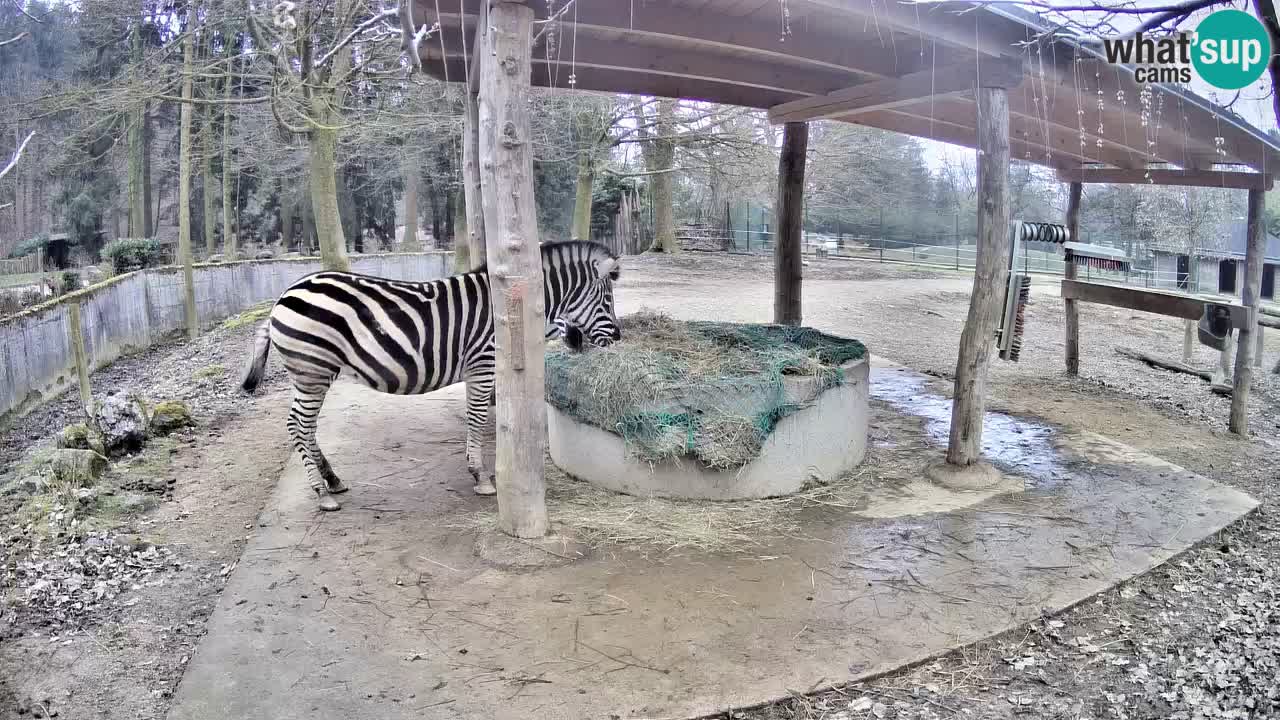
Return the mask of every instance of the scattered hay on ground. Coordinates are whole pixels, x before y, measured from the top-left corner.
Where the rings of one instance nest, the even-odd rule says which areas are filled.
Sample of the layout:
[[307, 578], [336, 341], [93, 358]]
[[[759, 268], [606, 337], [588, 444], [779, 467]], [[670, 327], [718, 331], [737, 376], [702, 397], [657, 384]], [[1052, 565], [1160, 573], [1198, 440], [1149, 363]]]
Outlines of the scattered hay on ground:
[[224, 330], [230, 330], [242, 327], [250, 324], [254, 324], [266, 318], [270, 313], [276, 301], [272, 300], [255, 305], [241, 313], [230, 317], [223, 321], [220, 326]]
[[[643, 547], [669, 552], [692, 551], [700, 553], [745, 553], [759, 550], [782, 538], [803, 537], [801, 512], [819, 507], [848, 511], [858, 508], [869, 485], [874, 482], [870, 468], [860, 467], [829, 484], [814, 484], [793, 495], [769, 499], [733, 501], [702, 501], [630, 496], [606, 490], [567, 475], [548, 460], [545, 468], [547, 509], [555, 530], [594, 548], [615, 545]], [[469, 530], [492, 529], [493, 513], [486, 509], [462, 518], [454, 527]]]

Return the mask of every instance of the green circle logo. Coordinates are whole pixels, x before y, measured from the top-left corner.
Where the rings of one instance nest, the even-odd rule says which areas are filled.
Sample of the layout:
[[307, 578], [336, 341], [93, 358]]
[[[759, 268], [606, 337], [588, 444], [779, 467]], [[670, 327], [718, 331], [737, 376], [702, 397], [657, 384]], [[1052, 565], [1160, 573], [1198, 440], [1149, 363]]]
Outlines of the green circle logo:
[[1238, 10], [1220, 10], [1206, 17], [1198, 26], [1192, 57], [1193, 64], [1200, 75], [1206, 82], [1221, 89], [1234, 90], [1243, 88], [1257, 81], [1265, 70], [1271, 54], [1271, 43], [1268, 33], [1260, 21], [1248, 13]]

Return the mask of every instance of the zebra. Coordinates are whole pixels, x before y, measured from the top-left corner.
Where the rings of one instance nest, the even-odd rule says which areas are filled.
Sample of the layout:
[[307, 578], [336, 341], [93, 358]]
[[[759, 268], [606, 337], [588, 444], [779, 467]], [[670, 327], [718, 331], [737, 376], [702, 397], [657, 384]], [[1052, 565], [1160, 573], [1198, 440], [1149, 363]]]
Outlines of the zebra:
[[[421, 394], [460, 382], [466, 382], [466, 459], [477, 495], [496, 494], [492, 476], [484, 474], [481, 432], [487, 427], [495, 380], [495, 341], [487, 267], [425, 283], [405, 282], [345, 272], [321, 271], [300, 279], [281, 294], [264, 323], [256, 331], [251, 358], [240, 386], [251, 394], [262, 379], [272, 345], [281, 353], [293, 385], [293, 398], [287, 423], [292, 443], [301, 456], [311, 487], [318, 496], [320, 510], [333, 511], [342, 507], [333, 496], [348, 491], [317, 444], [317, 419], [327, 391], [343, 369], [374, 389], [392, 394]], [[580, 351], [585, 341], [602, 348], [622, 338], [614, 308], [613, 285], [621, 273], [618, 257], [603, 244], [575, 240], [541, 245], [547, 339], [560, 335], [567, 346]]]

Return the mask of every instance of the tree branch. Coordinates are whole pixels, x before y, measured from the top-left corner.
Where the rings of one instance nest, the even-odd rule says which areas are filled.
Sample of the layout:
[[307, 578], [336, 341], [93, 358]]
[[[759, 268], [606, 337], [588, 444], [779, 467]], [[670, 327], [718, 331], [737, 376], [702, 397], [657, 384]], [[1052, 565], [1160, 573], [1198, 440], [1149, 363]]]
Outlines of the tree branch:
[[0, 48], [10, 44], [15, 43], [29, 36], [29, 33], [24, 31], [16, 36], [7, 40], [0, 41]]
[[388, 18], [397, 17], [400, 13], [400, 9], [394, 10], [384, 10], [359, 25], [333, 47], [316, 60], [312, 66], [317, 67], [325, 65], [336, 53], [349, 44], [359, 35]]
[[20, 160], [23, 153], [28, 143], [36, 135], [33, 129], [26, 137], [18, 147], [8, 164], [0, 171], [0, 179], [2, 179], [12, 171]]

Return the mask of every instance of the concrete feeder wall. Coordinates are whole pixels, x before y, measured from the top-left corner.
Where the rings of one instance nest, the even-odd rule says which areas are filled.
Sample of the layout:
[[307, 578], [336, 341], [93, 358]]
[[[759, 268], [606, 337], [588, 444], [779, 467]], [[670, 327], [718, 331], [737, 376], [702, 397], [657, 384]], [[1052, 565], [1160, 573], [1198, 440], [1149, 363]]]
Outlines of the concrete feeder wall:
[[[844, 384], [824, 390], [802, 408], [782, 418], [765, 441], [758, 457], [739, 469], [715, 470], [690, 457], [651, 464], [629, 455], [621, 436], [579, 421], [548, 404], [548, 441], [552, 461], [567, 473], [605, 489], [632, 495], [712, 500], [733, 500], [772, 497], [796, 493], [810, 481], [830, 482], [859, 464], [865, 456], [868, 428], [869, 356], [843, 365]], [[787, 398], [812, 396], [813, 378], [785, 378]]]

